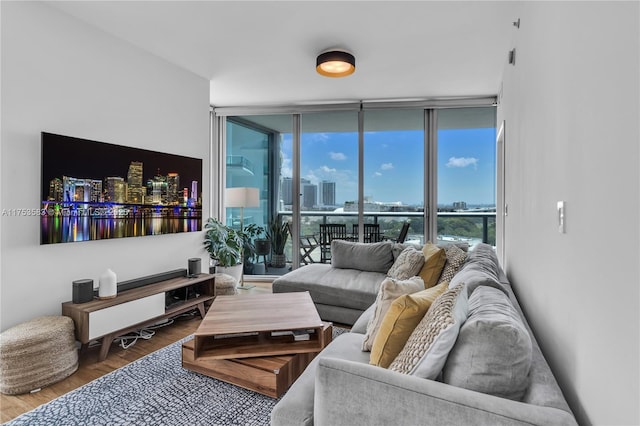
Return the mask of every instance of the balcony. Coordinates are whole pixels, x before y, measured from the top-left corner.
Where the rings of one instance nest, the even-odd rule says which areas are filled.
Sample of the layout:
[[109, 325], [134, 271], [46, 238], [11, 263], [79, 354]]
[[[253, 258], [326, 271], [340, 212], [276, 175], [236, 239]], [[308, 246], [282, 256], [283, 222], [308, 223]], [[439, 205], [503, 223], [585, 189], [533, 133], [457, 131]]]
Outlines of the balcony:
[[[495, 233], [496, 213], [490, 211], [484, 212], [461, 211], [463, 212], [438, 212], [438, 230], [437, 243], [456, 242], [467, 242], [472, 249], [476, 244], [483, 242], [495, 246]], [[394, 239], [398, 237], [402, 224], [406, 221], [410, 222], [409, 233], [404, 243], [424, 244], [424, 219], [423, 212], [364, 212], [364, 219], [365, 223], [379, 224], [381, 232], [386, 239]], [[358, 212], [301, 211], [301, 235], [314, 235], [319, 242], [319, 234], [320, 224], [335, 223], [343, 223], [347, 225], [347, 229], [351, 230], [353, 225], [358, 223]], [[281, 275], [289, 271], [290, 262], [292, 258], [292, 242], [289, 238], [285, 252], [289, 263], [287, 267], [279, 269], [269, 268], [267, 275]], [[291, 222], [292, 218], [292, 211], [281, 211], [278, 213], [280, 220]], [[320, 262], [320, 248], [318, 247], [311, 254], [311, 259], [315, 262]]]

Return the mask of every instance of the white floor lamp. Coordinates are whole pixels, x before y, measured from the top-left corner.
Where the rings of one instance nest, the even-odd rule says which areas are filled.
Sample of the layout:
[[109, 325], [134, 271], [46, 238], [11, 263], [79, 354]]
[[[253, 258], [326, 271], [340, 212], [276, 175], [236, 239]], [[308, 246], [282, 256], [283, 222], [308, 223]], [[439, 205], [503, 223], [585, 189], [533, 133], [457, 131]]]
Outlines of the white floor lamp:
[[[259, 207], [260, 203], [259, 196], [259, 188], [241, 187], [236, 188], [226, 188], [225, 193], [225, 206], [229, 208], [240, 208], [240, 231], [243, 231], [243, 223], [244, 207]], [[244, 284], [244, 266], [241, 276], [241, 285], [237, 288], [244, 289], [249, 289], [256, 286], [248, 286]], [[242, 253], [244, 250], [244, 246], [241, 251]], [[243, 253], [241, 254], [244, 261]]]

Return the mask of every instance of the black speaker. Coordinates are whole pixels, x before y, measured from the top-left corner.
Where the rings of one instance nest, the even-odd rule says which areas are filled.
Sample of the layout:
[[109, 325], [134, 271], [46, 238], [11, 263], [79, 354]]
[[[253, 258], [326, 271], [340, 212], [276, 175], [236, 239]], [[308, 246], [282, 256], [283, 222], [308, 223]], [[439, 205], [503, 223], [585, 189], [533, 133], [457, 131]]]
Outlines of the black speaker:
[[93, 300], [93, 279], [82, 279], [80, 280], [73, 281], [72, 302], [75, 304], [81, 303], [85, 303]]
[[190, 277], [194, 277], [200, 274], [201, 272], [201, 259], [199, 258], [191, 258], [189, 259], [188, 260], [188, 276]]

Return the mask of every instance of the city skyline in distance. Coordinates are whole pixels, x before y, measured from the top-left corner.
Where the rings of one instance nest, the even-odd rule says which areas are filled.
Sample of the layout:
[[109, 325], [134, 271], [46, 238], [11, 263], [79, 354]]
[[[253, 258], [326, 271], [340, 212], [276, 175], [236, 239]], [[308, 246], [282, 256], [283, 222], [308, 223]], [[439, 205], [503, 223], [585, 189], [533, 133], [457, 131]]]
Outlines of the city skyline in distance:
[[[448, 129], [438, 131], [438, 205], [447, 206], [457, 202], [464, 202], [469, 206], [495, 206], [496, 161], [495, 156], [495, 128], [480, 128], [476, 129]], [[422, 131], [386, 131], [382, 132], [365, 132], [364, 147], [364, 196], [372, 201], [388, 204], [398, 203], [410, 206], [424, 206], [424, 135]], [[336, 182], [336, 206], [358, 200], [358, 147], [357, 132], [325, 132], [321, 133], [303, 133], [301, 143], [301, 178], [317, 184], [324, 180]], [[282, 177], [291, 177], [292, 140], [290, 134], [283, 134], [282, 149]]]

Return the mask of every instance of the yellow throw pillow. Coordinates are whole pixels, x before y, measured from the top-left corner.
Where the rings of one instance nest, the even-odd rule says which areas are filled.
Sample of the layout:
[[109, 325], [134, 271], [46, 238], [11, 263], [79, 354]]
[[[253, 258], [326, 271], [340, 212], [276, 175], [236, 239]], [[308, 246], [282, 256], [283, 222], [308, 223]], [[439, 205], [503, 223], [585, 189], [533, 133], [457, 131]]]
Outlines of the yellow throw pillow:
[[390, 365], [403, 348], [410, 335], [425, 315], [435, 299], [447, 290], [449, 282], [443, 282], [437, 286], [414, 293], [401, 296], [394, 300], [384, 316], [371, 348], [370, 364], [386, 368]]
[[446, 262], [446, 253], [444, 249], [438, 247], [430, 242], [427, 242], [422, 249], [425, 259], [424, 264], [418, 275], [422, 278], [426, 289], [430, 288], [436, 285]]

